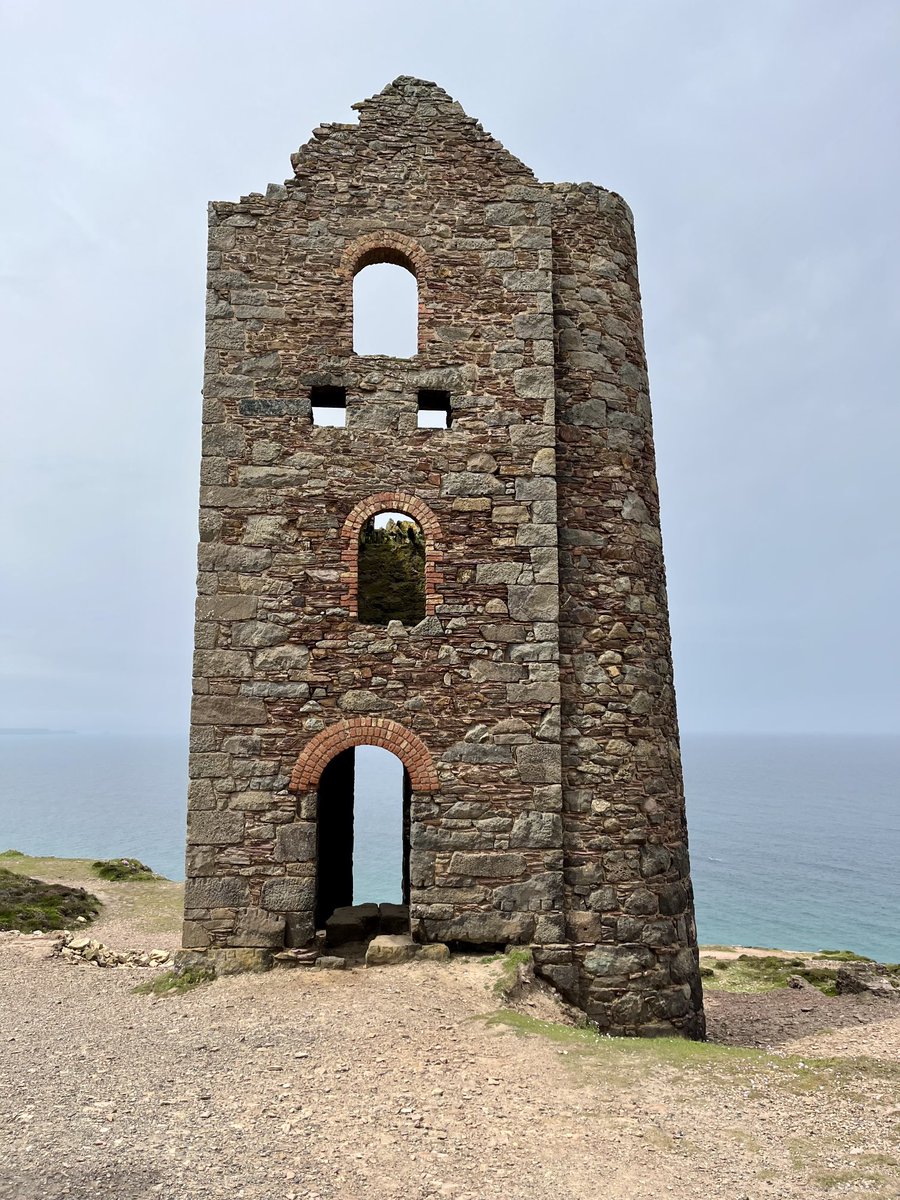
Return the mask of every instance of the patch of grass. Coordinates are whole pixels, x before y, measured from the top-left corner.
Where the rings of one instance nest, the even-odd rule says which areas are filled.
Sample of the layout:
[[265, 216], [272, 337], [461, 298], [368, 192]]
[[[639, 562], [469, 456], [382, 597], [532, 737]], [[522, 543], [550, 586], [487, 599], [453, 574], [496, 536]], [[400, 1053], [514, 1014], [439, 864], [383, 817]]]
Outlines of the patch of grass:
[[148, 867], [137, 859], [123, 857], [111, 859], [94, 861], [91, 865], [91, 871], [100, 878], [110, 881], [146, 881], [156, 878], [155, 873]]
[[493, 993], [500, 998], [507, 998], [515, 988], [519, 978], [519, 968], [532, 965], [532, 955], [529, 948], [513, 948], [500, 957], [500, 972], [493, 986]]
[[811, 956], [814, 958], [848, 962], [873, 962], [874, 960], [866, 956], [860, 955], [850, 950], [828, 950], [824, 949]]
[[705, 986], [709, 988], [741, 993], [760, 993], [787, 987], [792, 974], [799, 976], [827, 995], [835, 995], [835, 972], [825, 967], [808, 966], [806, 960], [799, 958], [781, 958], [773, 956], [740, 955], [737, 959], [727, 962], [719, 960], [713, 963], [714, 972], [712, 977], [705, 977]]
[[134, 993], [141, 994], [163, 995], [182, 994], [204, 984], [211, 982], [215, 977], [214, 972], [203, 968], [189, 967], [181, 971], [171, 971], [165, 972], [144, 983], [139, 985], [132, 989]]
[[[883, 1172], [867, 1167], [861, 1167], [821, 1173], [812, 1176], [813, 1182], [825, 1190], [852, 1185], [878, 1185], [889, 1182]], [[865, 1191], [870, 1192], [870, 1188], [867, 1186]]]
[[89, 923], [98, 915], [102, 903], [85, 889], [47, 883], [0, 867], [0, 930], [18, 929], [22, 932], [46, 931], [70, 927], [77, 921], [81, 924]]
[[25, 858], [24, 852], [12, 848], [0, 853], [0, 858], [10, 859], [13, 858]]
[[610, 1037], [599, 1033], [593, 1026], [575, 1027], [545, 1021], [513, 1011], [501, 1010], [482, 1018], [490, 1025], [507, 1027], [522, 1036], [540, 1036], [567, 1048], [565, 1052], [582, 1065], [593, 1063], [603, 1067], [605, 1080], [615, 1079], [617, 1071], [624, 1083], [637, 1067], [641, 1073], [651, 1068], [661, 1066], [674, 1068], [681, 1072], [692, 1069], [714, 1073], [717, 1082], [727, 1082], [730, 1077], [739, 1081], [742, 1087], [760, 1090], [761, 1095], [775, 1085], [789, 1092], [803, 1094], [833, 1087], [845, 1096], [858, 1088], [868, 1089], [874, 1079], [889, 1087], [900, 1086], [900, 1066], [872, 1059], [804, 1058], [795, 1055], [775, 1054], [754, 1048], [693, 1041], [679, 1037], [645, 1038]]

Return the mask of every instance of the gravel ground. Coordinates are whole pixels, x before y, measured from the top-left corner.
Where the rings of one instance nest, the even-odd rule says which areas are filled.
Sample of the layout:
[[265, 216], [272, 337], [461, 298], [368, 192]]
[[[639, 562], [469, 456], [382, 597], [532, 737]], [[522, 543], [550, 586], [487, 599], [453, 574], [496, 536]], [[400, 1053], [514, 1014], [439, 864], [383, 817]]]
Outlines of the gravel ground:
[[[131, 989], [150, 972], [103, 969], [49, 957], [47, 940], [0, 939], [0, 1137], [0, 1197], [18, 1200], [247, 1197], [260, 1200], [516, 1200], [562, 1196], [570, 1200], [646, 1200], [688, 1193], [703, 1200], [900, 1195], [900, 1004], [788, 990], [762, 995], [709, 994], [708, 1011], [714, 1045], [603, 1040], [589, 1045], [577, 1031], [528, 1036], [482, 1019], [498, 1006], [490, 988], [498, 967], [475, 958], [336, 973], [304, 969], [220, 980], [182, 995], [138, 996]], [[120, 911], [91, 929], [116, 948], [167, 943], [135, 939], [146, 918]], [[540, 996], [520, 1002], [521, 1013], [552, 1014], [552, 1002]]]

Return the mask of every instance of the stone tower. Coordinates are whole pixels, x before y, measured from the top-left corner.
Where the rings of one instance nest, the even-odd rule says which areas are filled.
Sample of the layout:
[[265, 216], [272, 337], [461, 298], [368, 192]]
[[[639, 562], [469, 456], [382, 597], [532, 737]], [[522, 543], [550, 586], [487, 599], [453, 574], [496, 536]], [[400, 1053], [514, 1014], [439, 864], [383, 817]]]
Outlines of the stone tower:
[[[350, 903], [352, 868], [352, 747], [369, 743], [392, 750], [405, 764], [406, 889], [413, 937], [422, 942], [532, 945], [537, 968], [604, 1030], [619, 1033], [704, 1035], [635, 246], [630, 210], [620, 197], [592, 184], [544, 184], [434, 84], [402, 76], [357, 108], [358, 123], [321, 125], [293, 159], [294, 178], [237, 202], [211, 204], [199, 562], [184, 948], [205, 954], [217, 968], [266, 962], [275, 948], [306, 945], [334, 905]], [[425, 539], [425, 617], [414, 624], [367, 625], [357, 617], [359, 534], [375, 514], [400, 511], [418, 522]], [[418, 281], [418, 354], [406, 360], [352, 353], [352, 287], [356, 272], [380, 261], [403, 265]], [[345, 406], [344, 427], [316, 426], [310, 412], [316, 402]], [[419, 428], [418, 410], [448, 412], [447, 428]]]

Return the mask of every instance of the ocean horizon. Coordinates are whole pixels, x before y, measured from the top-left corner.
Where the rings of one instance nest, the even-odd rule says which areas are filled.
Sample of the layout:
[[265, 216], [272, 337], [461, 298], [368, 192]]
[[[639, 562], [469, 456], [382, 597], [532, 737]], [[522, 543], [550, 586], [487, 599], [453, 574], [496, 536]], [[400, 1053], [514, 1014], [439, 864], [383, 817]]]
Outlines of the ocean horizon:
[[[900, 961], [900, 737], [876, 735], [686, 734], [682, 738], [692, 868], [700, 942], [806, 950], [849, 949], [886, 961]], [[14, 848], [29, 854], [87, 858], [134, 855], [168, 878], [183, 880], [187, 777], [187, 737], [5, 731], [0, 740], [0, 850]], [[400, 887], [400, 767], [388, 752], [364, 746], [357, 751], [355, 900], [398, 900]]]

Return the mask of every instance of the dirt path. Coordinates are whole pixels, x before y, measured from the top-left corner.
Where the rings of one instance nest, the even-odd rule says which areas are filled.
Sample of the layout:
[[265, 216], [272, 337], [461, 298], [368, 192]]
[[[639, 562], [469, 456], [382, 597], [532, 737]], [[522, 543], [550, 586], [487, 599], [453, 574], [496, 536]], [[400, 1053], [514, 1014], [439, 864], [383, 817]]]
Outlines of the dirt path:
[[[519, 1200], [563, 1196], [570, 1200], [651, 1200], [689, 1193], [704, 1200], [900, 1195], [900, 1004], [816, 996], [811, 1009], [807, 992], [709, 996], [712, 1035], [777, 1048], [771, 1052], [731, 1045], [595, 1040], [565, 1026], [531, 1036], [485, 1019], [498, 1006], [490, 988], [498, 967], [473, 959], [344, 972], [297, 970], [221, 980], [188, 993], [160, 998], [132, 993], [145, 971], [108, 970], [46, 958], [47, 944], [37, 939], [0, 940], [0, 1137], [0, 1197], [20, 1200], [244, 1197], [259, 1200]], [[108, 927], [130, 933], [121, 913]], [[531, 1028], [528, 1015], [511, 1018]]]

